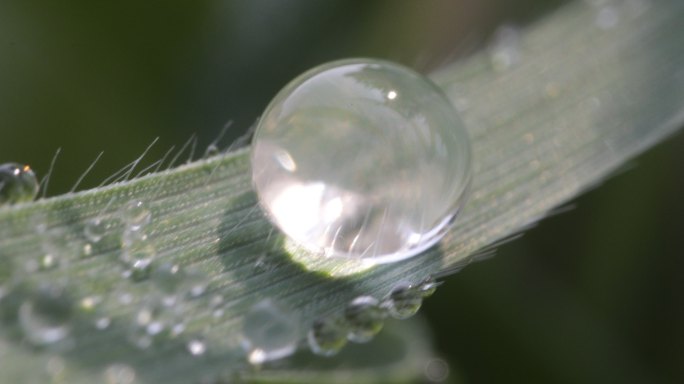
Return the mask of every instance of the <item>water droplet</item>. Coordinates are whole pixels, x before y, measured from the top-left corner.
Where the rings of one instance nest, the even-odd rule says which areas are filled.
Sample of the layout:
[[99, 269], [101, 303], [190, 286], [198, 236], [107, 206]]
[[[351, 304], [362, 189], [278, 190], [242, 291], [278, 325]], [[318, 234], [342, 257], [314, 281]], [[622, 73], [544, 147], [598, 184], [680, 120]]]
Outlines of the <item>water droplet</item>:
[[520, 45], [520, 35], [517, 28], [510, 26], [502, 26], [495, 32], [494, 37], [489, 49], [491, 62], [494, 70], [501, 72], [509, 69], [521, 61]]
[[436, 290], [440, 283], [436, 282], [432, 277], [429, 277], [422, 282], [420, 283], [418, 288], [423, 298], [426, 298], [433, 295], [436, 291]]
[[128, 203], [122, 208], [121, 217], [128, 230], [137, 231], [141, 229], [145, 226], [150, 223], [152, 217], [151, 212], [143, 201], [139, 200], [133, 200]]
[[205, 158], [210, 157], [216, 156], [216, 155], [220, 154], [220, 150], [218, 146], [216, 144], [212, 143], [208, 145], [205, 151], [205, 155], [204, 156]]
[[207, 287], [206, 278], [191, 268], [181, 268], [179, 265], [171, 263], [164, 263], [153, 269], [151, 275], [152, 279], [165, 296], [165, 300], [170, 303], [175, 302], [178, 298], [187, 294], [192, 297], [196, 297], [202, 295]]
[[136, 259], [131, 265], [130, 274], [130, 278], [134, 281], [139, 282], [148, 279], [150, 275], [151, 271], [152, 264], [151, 259]]
[[34, 173], [28, 165], [22, 165], [14, 163], [8, 163], [0, 165], [0, 206], [6, 204], [14, 204], [33, 200], [37, 195], [39, 188], [39, 184]]
[[360, 296], [353, 300], [347, 307], [345, 311], [345, 318], [349, 326], [347, 336], [348, 340], [359, 343], [364, 343], [370, 341], [383, 328], [385, 315], [378, 302], [375, 298], [368, 296]]
[[329, 63], [310, 70], [286, 86], [273, 100], [263, 115], [253, 139], [252, 156], [252, 179], [261, 204], [272, 221], [296, 244], [316, 254], [360, 258], [374, 263], [391, 262], [415, 255], [436, 243], [444, 234], [464, 201], [470, 176], [470, 146], [468, 136], [452, 104], [429, 79], [407, 68], [390, 62], [364, 59], [353, 59]]
[[50, 286], [46, 286], [40, 288], [20, 305], [18, 313], [18, 323], [26, 338], [30, 342], [35, 345], [42, 346], [56, 343], [65, 339], [70, 335], [71, 329], [71, 322], [74, 315], [72, 302], [65, 294], [61, 288]]
[[386, 306], [390, 315], [395, 318], [400, 319], [406, 319], [416, 314], [422, 305], [423, 296], [419, 286], [414, 286], [407, 284], [399, 284], [392, 290], [386, 303]]
[[188, 342], [186, 346], [186, 347], [189, 353], [194, 356], [200, 356], [205, 354], [206, 350], [206, 345], [204, 341], [199, 339], [193, 339], [189, 341]]
[[105, 369], [103, 374], [104, 378], [106, 384], [130, 384], [134, 383], [136, 377], [136, 373], [134, 369], [128, 365], [122, 364], [112, 364]]
[[295, 314], [284, 308], [270, 299], [266, 299], [253, 306], [244, 318], [243, 327], [243, 338], [242, 343], [243, 347], [248, 354], [248, 362], [257, 365], [269, 361], [280, 359], [291, 355], [295, 351], [300, 335], [299, 320]]
[[132, 265], [138, 261], [142, 260], [146, 260], [150, 261], [154, 259], [156, 255], [156, 250], [152, 244], [146, 243], [141, 243], [134, 246], [126, 247], [122, 248], [120, 256], [120, 260], [124, 263], [128, 265]]
[[86, 238], [90, 241], [94, 243], [98, 242], [105, 236], [107, 229], [107, 225], [106, 221], [101, 218], [94, 218], [86, 221], [84, 228], [84, 233]]
[[316, 321], [308, 332], [307, 339], [309, 346], [312, 352], [318, 355], [325, 356], [332, 356], [337, 354], [347, 343], [347, 326], [341, 318], [332, 317]]

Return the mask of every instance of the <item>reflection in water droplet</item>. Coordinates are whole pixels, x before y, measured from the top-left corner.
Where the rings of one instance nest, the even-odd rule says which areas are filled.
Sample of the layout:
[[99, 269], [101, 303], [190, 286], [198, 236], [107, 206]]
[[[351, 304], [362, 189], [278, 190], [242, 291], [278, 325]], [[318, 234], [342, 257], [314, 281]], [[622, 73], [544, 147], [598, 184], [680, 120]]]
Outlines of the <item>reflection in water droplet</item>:
[[408, 68], [386, 61], [363, 59], [351, 59], [324, 64], [300, 76], [278, 93], [264, 113], [253, 139], [251, 164], [253, 183], [260, 202], [270, 218], [294, 244], [313, 254], [363, 260], [372, 264], [392, 262], [416, 255], [434, 244], [444, 235], [464, 201], [470, 177], [470, 142], [462, 123], [452, 104], [430, 80]]
[[66, 296], [62, 289], [52, 286], [46, 286], [41, 288], [32, 294], [20, 305], [18, 313], [18, 323], [24, 335], [28, 341], [35, 345], [42, 346], [56, 343], [65, 339], [70, 335], [74, 314], [72, 301]]
[[335, 355], [345, 346], [347, 341], [346, 337], [348, 331], [347, 326], [342, 318], [331, 317], [316, 321], [308, 332], [307, 339], [310, 349], [315, 354], [323, 356], [331, 356]]
[[385, 315], [378, 302], [375, 298], [368, 296], [360, 296], [353, 300], [347, 307], [345, 311], [345, 318], [349, 326], [347, 337], [349, 341], [360, 343], [364, 343], [370, 341], [383, 328]]
[[14, 163], [7, 163], [0, 165], [0, 206], [7, 204], [14, 204], [33, 200], [38, 193], [39, 185], [35, 175], [28, 165], [22, 165]]
[[104, 378], [106, 384], [130, 384], [134, 383], [136, 377], [136, 373], [134, 369], [128, 365], [122, 364], [112, 364], [105, 369], [103, 374]]
[[265, 299], [253, 306], [244, 318], [243, 325], [242, 346], [248, 354], [248, 361], [252, 364], [261, 364], [265, 362], [280, 359], [291, 355], [296, 349], [297, 342], [300, 336], [299, 320], [295, 314], [270, 299]]

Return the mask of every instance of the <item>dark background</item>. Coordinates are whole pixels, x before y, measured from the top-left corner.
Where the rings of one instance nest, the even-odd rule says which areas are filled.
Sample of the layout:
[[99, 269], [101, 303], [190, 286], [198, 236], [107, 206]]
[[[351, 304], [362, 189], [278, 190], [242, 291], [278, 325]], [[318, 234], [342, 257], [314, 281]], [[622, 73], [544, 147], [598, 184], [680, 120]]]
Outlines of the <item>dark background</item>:
[[[62, 147], [48, 195], [66, 193], [101, 150], [106, 153], [78, 189], [92, 187], [138, 156], [156, 136], [161, 138], [148, 156], [149, 162], [160, 159], [171, 145], [181, 146], [192, 134], [198, 134], [200, 154], [229, 120], [234, 122], [222, 144], [229, 144], [253, 123], [272, 96], [289, 80], [306, 69], [326, 61], [351, 56], [371, 56], [394, 60], [425, 72], [479, 49], [501, 23], [523, 26], [559, 6], [559, 1], [536, 0], [432, 1], [258, 1], [132, 2], [128, 5], [79, 1], [69, 3], [17, 1], [0, 3], [0, 163], [14, 161], [31, 164], [40, 176], [45, 174], [56, 148]], [[471, 266], [446, 281], [424, 310], [433, 326], [438, 351], [451, 364], [452, 382], [485, 383], [675, 383], [684, 381], [684, 138], [681, 134], [632, 162], [626, 171], [576, 201], [572, 211], [546, 220], [517, 241], [502, 247], [495, 258]]]

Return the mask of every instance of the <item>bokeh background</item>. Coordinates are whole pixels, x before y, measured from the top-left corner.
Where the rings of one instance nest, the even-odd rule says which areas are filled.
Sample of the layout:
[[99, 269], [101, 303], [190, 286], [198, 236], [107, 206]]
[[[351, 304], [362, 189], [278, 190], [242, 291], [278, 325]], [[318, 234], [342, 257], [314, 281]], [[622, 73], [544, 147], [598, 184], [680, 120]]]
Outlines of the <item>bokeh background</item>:
[[[141, 154], [155, 137], [160, 137], [144, 164], [160, 159], [171, 146], [179, 147], [194, 134], [198, 139], [198, 157], [228, 122], [233, 122], [221, 144], [228, 145], [250, 127], [273, 95], [292, 77], [324, 61], [353, 56], [371, 56], [397, 61], [426, 72], [482, 49], [500, 25], [524, 26], [563, 5], [555, 0], [413, 1], [242, 1], [68, 2], [7, 1], [0, 3], [0, 163], [13, 161], [31, 164], [39, 175], [44, 175], [57, 148], [61, 149], [47, 195], [66, 193], [101, 151], [105, 153], [78, 189], [93, 187]], [[684, 383], [684, 137], [680, 134], [625, 166], [621, 173], [575, 201], [570, 211], [545, 220], [522, 238], [501, 247], [495, 258], [472, 265], [448, 279], [423, 309], [433, 327], [437, 351], [451, 366], [451, 383]]]

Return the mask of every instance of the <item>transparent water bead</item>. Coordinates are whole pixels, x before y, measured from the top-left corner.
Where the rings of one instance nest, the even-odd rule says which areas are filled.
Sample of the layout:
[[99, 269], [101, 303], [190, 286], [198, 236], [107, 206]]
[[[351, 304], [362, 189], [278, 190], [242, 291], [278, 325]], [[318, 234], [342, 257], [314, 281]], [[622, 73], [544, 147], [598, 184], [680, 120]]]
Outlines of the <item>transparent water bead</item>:
[[37, 194], [39, 189], [39, 184], [33, 171], [28, 165], [22, 165], [14, 163], [8, 163], [0, 165], [0, 206], [6, 204], [14, 204], [33, 200]]
[[348, 324], [348, 328], [347, 339], [352, 342], [363, 343], [369, 342], [377, 334], [381, 331], [384, 325], [385, 314], [383, 310], [379, 305], [379, 301], [370, 296], [359, 296], [348, 305], [345, 310], [345, 318]]
[[253, 139], [252, 154], [252, 179], [260, 203], [272, 221], [297, 245], [317, 254], [358, 258], [375, 263], [392, 262], [415, 255], [438, 241], [452, 222], [465, 198], [470, 175], [470, 146], [468, 136], [452, 104], [429, 79], [407, 68], [390, 62], [368, 59], [350, 59], [325, 64], [308, 71], [291, 82], [275, 97], [262, 116]]
[[310, 350], [315, 354], [322, 356], [334, 356], [346, 345], [348, 328], [346, 323], [340, 318], [333, 317], [316, 320], [307, 334], [307, 339]]
[[266, 299], [255, 304], [246, 315], [243, 324], [242, 346], [248, 354], [247, 358], [250, 363], [257, 365], [268, 361], [277, 360], [288, 356], [295, 352], [300, 335], [299, 320], [295, 314], [272, 300]]

